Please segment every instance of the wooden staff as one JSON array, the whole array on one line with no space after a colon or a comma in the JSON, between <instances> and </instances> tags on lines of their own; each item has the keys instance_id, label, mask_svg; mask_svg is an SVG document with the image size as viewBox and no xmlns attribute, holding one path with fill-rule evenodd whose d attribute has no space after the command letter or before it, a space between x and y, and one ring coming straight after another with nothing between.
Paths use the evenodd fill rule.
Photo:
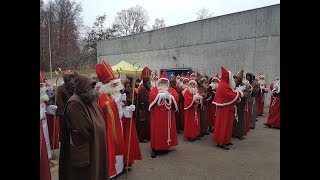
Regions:
<instances>
[{"instance_id":1,"label":"wooden staff","mask_svg":"<svg viewBox=\"0 0 320 180\"><path fill-rule=\"evenodd\" d=\"M127 178L129 166L129 155L130 151L131 139L132 123L133 119L133 114L132 114L130 122L129 135L128 149L127 156L127 161L126 176L126 180ZM137 71L140 67L140 66L139 64L138 68L134 68L136 67L134 66L136 62L134 64L133 62L133 67L135 70L135 75L133 81L134 84L137 77ZM132 97L132 105L134 102L134 88L133 86Z\"/></svg>"},{"instance_id":2,"label":"wooden staff","mask_svg":"<svg viewBox=\"0 0 320 180\"><path fill-rule=\"evenodd\" d=\"M56 126L55 128L56 122L55 123L56 119L56 115L54 115L53 118L53 137L52 141L53 145L52 156L53 161L55 158L54 150L55 148L55 132ZM56 84L55 99L55 105L56 107L57 93L57 88L58 90L57 86L58 88L57 84L60 73L61 75L61 70L62 69L58 68L55 70L56 76L57 74L56 78L56 82L55 86Z\"/></svg>"}]
</instances>

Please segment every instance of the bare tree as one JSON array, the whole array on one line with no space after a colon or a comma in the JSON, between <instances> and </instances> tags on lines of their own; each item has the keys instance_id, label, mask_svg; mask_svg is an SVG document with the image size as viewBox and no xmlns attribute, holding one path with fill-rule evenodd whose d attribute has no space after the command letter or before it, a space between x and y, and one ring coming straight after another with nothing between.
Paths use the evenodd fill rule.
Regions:
<instances>
[{"instance_id":1,"label":"bare tree","mask_svg":"<svg viewBox=\"0 0 320 180\"><path fill-rule=\"evenodd\" d=\"M117 15L114 21L113 26L117 30L117 34L121 36L125 35L129 35L146 31L147 29L147 24L149 20L149 18L146 10L142 7L138 5L135 6L128 9L125 9L117 13Z\"/></svg>"},{"instance_id":2,"label":"bare tree","mask_svg":"<svg viewBox=\"0 0 320 180\"><path fill-rule=\"evenodd\" d=\"M154 24L152 26L153 29L158 29L166 27L165 22L165 21L162 17L161 19L157 18L156 17Z\"/></svg>"},{"instance_id":3,"label":"bare tree","mask_svg":"<svg viewBox=\"0 0 320 180\"><path fill-rule=\"evenodd\" d=\"M207 19L208 18L212 17L212 14L214 13L209 13L209 10L208 10L204 8L200 9L197 13L197 20Z\"/></svg>"},{"instance_id":4,"label":"bare tree","mask_svg":"<svg viewBox=\"0 0 320 180\"><path fill-rule=\"evenodd\" d=\"M47 3L45 3L41 0L40 4L40 64L42 69L47 70L49 69L49 50L48 46L51 45L52 63L53 68L57 67L70 68L73 60L77 59L80 54L79 45L80 28L82 28L82 20L80 14L82 11L81 4L67 0L60 0L50 1Z\"/></svg>"},{"instance_id":5,"label":"bare tree","mask_svg":"<svg viewBox=\"0 0 320 180\"><path fill-rule=\"evenodd\" d=\"M97 41L98 41L111 38L111 37L115 37L115 27L107 28L104 27L104 23L106 19L106 14L102 15L98 15L95 22L94 22L92 28L86 27L86 34L82 41L81 57L76 62L75 60L75 64L79 64L80 61L90 66L95 65L97 62Z\"/></svg>"}]
</instances>

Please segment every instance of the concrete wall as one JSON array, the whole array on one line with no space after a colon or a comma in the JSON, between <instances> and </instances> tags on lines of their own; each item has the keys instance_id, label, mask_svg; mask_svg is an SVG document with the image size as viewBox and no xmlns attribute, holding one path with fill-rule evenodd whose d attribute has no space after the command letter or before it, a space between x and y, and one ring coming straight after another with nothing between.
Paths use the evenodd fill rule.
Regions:
<instances>
[{"instance_id":1,"label":"concrete wall","mask_svg":"<svg viewBox=\"0 0 320 180\"><path fill-rule=\"evenodd\" d=\"M222 65L235 74L242 68L247 72L253 72L257 77L259 73L267 74L267 80L270 85L275 75L280 74L280 4L271 6L240 12L187 23L142 33L98 42L98 63L105 59L111 66L116 64L122 60L126 60L131 63L136 62L142 67L148 66L150 69L154 69L178 67L191 67L200 73L212 76L217 72L221 75L220 65ZM270 92L266 99L267 104L269 104L270 96ZM171 57L176 56L176 61Z\"/></svg>"}]
</instances>

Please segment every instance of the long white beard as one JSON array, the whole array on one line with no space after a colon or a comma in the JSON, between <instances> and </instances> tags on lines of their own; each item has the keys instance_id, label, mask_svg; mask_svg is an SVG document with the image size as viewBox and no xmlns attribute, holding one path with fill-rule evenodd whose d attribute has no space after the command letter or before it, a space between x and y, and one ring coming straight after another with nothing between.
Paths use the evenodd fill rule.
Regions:
<instances>
[{"instance_id":1,"label":"long white beard","mask_svg":"<svg viewBox=\"0 0 320 180\"><path fill-rule=\"evenodd\" d=\"M157 88L159 93L162 93L168 91L168 88L170 87L163 85L159 85Z\"/></svg>"},{"instance_id":2,"label":"long white beard","mask_svg":"<svg viewBox=\"0 0 320 180\"><path fill-rule=\"evenodd\" d=\"M121 81L120 79L115 79L117 80L114 80L106 84L102 85L101 86L99 90L100 93L102 93L110 95L112 99L114 99L121 95L120 90L121 90L125 87L124 86ZM117 83L117 86L113 87L110 85L114 83Z\"/></svg>"},{"instance_id":3,"label":"long white beard","mask_svg":"<svg viewBox=\"0 0 320 180\"><path fill-rule=\"evenodd\" d=\"M197 92L197 88L194 88L188 87L188 91L189 89L190 93L195 94Z\"/></svg>"}]
</instances>

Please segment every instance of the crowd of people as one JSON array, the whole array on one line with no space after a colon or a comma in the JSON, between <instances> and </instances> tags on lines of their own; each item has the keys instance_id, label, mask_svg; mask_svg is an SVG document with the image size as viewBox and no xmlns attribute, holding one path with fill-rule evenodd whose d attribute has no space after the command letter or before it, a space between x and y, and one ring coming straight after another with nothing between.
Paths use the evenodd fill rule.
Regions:
<instances>
[{"instance_id":1,"label":"crowd of people","mask_svg":"<svg viewBox=\"0 0 320 180\"><path fill-rule=\"evenodd\" d=\"M168 153L170 148L178 145L177 134L182 133L185 140L193 142L213 133L212 140L217 147L228 150L232 143L232 137L244 140L248 132L256 127L257 117L264 115L264 110L266 93L269 93L265 77L260 73L257 79L252 73L245 73L243 69L234 75L221 65L221 77L218 72L213 78L196 72L168 76L164 70L159 77L146 67L139 78L127 74L126 79L117 78L108 63L104 61L95 67L98 81L85 75L67 70L62 73L64 83L58 87L53 86L40 74L40 171L41 179L46 180L51 179L50 170L50 160L55 149L60 149L59 162L59 180L100 180L111 179L120 174L130 170L136 160L142 160L140 148L140 143L150 142L150 154L152 158L156 158L158 154ZM280 128L280 77L276 76L270 87L271 97L268 120L264 125L270 128Z\"/></svg>"}]
</instances>

